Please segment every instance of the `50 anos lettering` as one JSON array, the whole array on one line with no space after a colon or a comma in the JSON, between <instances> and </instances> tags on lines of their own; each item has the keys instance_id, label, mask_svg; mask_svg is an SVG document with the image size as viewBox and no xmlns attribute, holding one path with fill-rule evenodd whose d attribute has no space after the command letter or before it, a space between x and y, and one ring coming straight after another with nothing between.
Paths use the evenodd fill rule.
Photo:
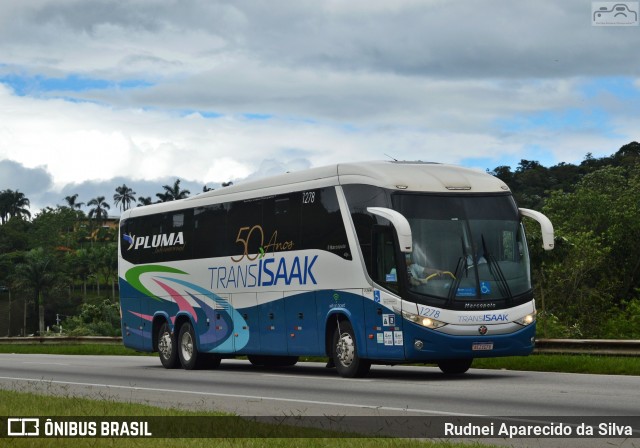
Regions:
<instances>
[{"instance_id":1,"label":"50 anos lettering","mask_svg":"<svg viewBox=\"0 0 640 448\"><path fill-rule=\"evenodd\" d=\"M288 250L292 250L294 246L293 240L281 242L278 241L278 231L276 230L273 232L267 244L265 246L265 234L262 226L258 225L248 226L240 227L235 242L241 246L242 254L236 257L231 257L232 261L236 262L240 262L246 257L249 261L253 261L257 258L271 251L274 252ZM249 253L250 241L258 242L259 250L254 254Z\"/></svg>"}]
</instances>

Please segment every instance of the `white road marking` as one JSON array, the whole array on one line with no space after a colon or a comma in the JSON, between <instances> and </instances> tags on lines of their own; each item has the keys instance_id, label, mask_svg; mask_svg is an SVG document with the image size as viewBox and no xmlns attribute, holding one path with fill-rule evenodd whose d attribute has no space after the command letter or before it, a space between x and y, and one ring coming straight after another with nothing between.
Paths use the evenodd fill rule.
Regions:
<instances>
[{"instance_id":1,"label":"white road marking","mask_svg":"<svg viewBox=\"0 0 640 448\"><path fill-rule=\"evenodd\" d=\"M54 384L78 386L108 388L130 390L171 393L177 393L195 395L219 397L248 399L251 400L266 400L284 402L333 406L400 412L439 415L471 417L485 417L484 415L438 411L436 410L404 408L358 404L311 400L295 399L275 397L245 395L239 394L230 394L171 389L153 388L92 383L88 383L48 380L32 378L0 377L0 380L5 380Z\"/></svg>"},{"instance_id":2,"label":"white road marking","mask_svg":"<svg viewBox=\"0 0 640 448\"><path fill-rule=\"evenodd\" d=\"M69 366L72 365L67 363L63 363L43 362L37 362L33 361L25 362L27 361L23 362L22 363L22 364L26 364L45 365L54 365L65 366Z\"/></svg>"}]
</instances>

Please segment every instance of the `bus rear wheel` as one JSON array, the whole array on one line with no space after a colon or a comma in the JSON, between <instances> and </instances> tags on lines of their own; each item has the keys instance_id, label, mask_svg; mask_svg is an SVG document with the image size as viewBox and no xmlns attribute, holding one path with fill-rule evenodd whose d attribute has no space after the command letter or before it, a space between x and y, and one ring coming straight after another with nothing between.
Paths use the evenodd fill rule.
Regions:
<instances>
[{"instance_id":1,"label":"bus rear wheel","mask_svg":"<svg viewBox=\"0 0 640 448\"><path fill-rule=\"evenodd\" d=\"M186 322L180 327L180 331L178 334L178 356L183 369L190 370L198 369L203 366L204 354L199 353L196 344L196 334L190 322Z\"/></svg>"},{"instance_id":2,"label":"bus rear wheel","mask_svg":"<svg viewBox=\"0 0 640 448\"><path fill-rule=\"evenodd\" d=\"M365 359L359 357L353 328L349 321L341 321L334 332L332 350L332 357L337 371L340 376L348 378L364 377L369 371L371 366L371 362Z\"/></svg>"},{"instance_id":3,"label":"bus rear wheel","mask_svg":"<svg viewBox=\"0 0 640 448\"><path fill-rule=\"evenodd\" d=\"M160 327L157 334L157 346L160 359L163 366L167 369L173 369L179 367L180 363L178 356L176 338L167 322L164 322Z\"/></svg>"},{"instance_id":4,"label":"bus rear wheel","mask_svg":"<svg viewBox=\"0 0 640 448\"><path fill-rule=\"evenodd\" d=\"M472 357L467 359L456 359L442 360L437 363L438 366L443 373L452 375L457 374L462 374L468 371L473 361Z\"/></svg>"}]
</instances>

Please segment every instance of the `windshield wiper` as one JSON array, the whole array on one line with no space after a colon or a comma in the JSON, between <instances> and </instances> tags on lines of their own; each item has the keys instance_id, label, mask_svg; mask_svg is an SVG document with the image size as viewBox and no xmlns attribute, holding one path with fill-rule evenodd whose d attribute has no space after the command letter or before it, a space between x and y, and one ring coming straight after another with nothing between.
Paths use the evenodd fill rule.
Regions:
<instances>
[{"instance_id":1,"label":"windshield wiper","mask_svg":"<svg viewBox=\"0 0 640 448\"><path fill-rule=\"evenodd\" d=\"M509 287L508 281L506 279L502 270L499 265L499 263L496 259L487 249L484 237L484 235L481 236L484 255L486 260L491 274L498 282L498 286L501 294L508 299L511 300L513 297Z\"/></svg>"},{"instance_id":2,"label":"windshield wiper","mask_svg":"<svg viewBox=\"0 0 640 448\"><path fill-rule=\"evenodd\" d=\"M450 287L447 300L449 302L453 301L461 281L461 277L460 273L466 263L466 257L464 256L458 259L457 265L454 274L454 279Z\"/></svg>"}]
</instances>

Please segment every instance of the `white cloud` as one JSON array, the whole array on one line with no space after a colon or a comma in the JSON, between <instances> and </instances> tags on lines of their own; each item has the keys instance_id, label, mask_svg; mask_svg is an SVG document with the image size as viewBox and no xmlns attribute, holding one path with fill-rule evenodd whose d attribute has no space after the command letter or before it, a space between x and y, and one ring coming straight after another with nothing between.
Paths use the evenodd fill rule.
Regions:
<instances>
[{"instance_id":1,"label":"white cloud","mask_svg":"<svg viewBox=\"0 0 640 448\"><path fill-rule=\"evenodd\" d=\"M127 1L36 0L0 3L0 159L14 161L29 169L46 169L57 194L73 186L116 178L152 181L181 177L195 186L338 162L391 157L457 163L466 160L538 159L530 148L541 148L552 162L579 162L587 152L604 156L637 137L638 109L633 100L613 94L584 95L584 80L597 81L597 76L635 76L635 87L640 88L634 55L640 42L637 30L594 27L589 23L590 5L582 2L525 1L506 3L495 0L480 3L407 0L390 2L381 0L269 2L131 0ZM39 85L51 77L77 77L114 83L132 81L147 87L70 90L63 85L57 91ZM561 115L565 110L598 111L606 123L536 124L539 114ZM1 82L11 83L13 78L23 79L25 96L19 96ZM266 119L253 119L246 114L264 114ZM208 113L220 114L219 118L204 118Z\"/></svg>"}]
</instances>

